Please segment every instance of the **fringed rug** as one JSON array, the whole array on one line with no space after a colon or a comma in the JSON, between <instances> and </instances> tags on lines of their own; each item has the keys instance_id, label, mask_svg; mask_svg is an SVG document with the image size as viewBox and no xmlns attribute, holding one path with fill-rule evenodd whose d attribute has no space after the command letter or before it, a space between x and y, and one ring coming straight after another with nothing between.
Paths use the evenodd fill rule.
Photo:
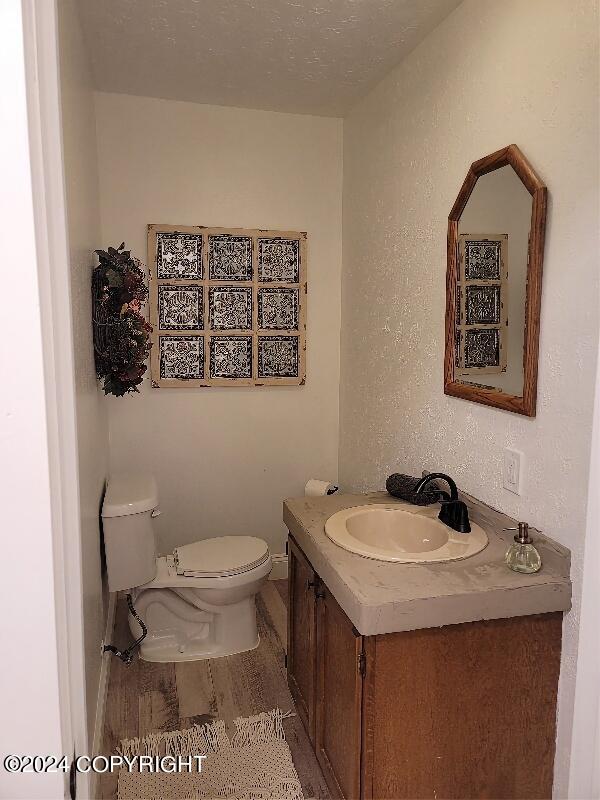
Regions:
<instances>
[{"instance_id":1,"label":"fringed rug","mask_svg":"<svg viewBox=\"0 0 600 800\"><path fill-rule=\"evenodd\" d=\"M184 770L176 773L120 770L118 782L118 800L197 800L207 798L234 800L303 800L302 789L283 730L282 719L287 716L279 708L248 718L239 718L234 721L236 732L230 740L222 720L180 731L152 734L142 739L122 740L118 753L129 758L136 756L183 756L206 755L200 772Z\"/></svg>"}]
</instances>

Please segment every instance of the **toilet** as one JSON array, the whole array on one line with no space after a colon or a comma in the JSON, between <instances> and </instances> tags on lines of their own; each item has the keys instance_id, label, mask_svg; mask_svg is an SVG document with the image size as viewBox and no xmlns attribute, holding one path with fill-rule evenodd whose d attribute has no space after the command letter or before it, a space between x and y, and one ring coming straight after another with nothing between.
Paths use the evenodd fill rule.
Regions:
<instances>
[{"instance_id":1,"label":"toilet","mask_svg":"<svg viewBox=\"0 0 600 800\"><path fill-rule=\"evenodd\" d=\"M102 508L109 591L125 591L131 594L136 611L149 630L141 645L140 655L143 660L157 662L175 662L207 659L253 650L259 643L255 607L255 595L267 580L272 568L272 561L268 546L262 539L250 536L226 536L208 539L177 547L171 555L157 558L153 518L160 514L156 481L150 474L115 474L109 478ZM137 640L143 629L130 613L129 623L132 634Z\"/></svg>"}]
</instances>

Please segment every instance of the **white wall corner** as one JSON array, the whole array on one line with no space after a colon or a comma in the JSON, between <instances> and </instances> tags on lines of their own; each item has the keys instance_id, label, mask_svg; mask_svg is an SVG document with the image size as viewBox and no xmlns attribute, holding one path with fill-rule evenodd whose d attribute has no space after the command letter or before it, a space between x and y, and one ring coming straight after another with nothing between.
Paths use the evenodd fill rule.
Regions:
<instances>
[{"instance_id":1,"label":"white wall corner","mask_svg":"<svg viewBox=\"0 0 600 800\"><path fill-rule=\"evenodd\" d=\"M600 500L598 493L600 482L600 369L596 383L588 500L588 509L585 539L580 621L575 679L575 697L569 771L568 796L574 800L600 799L600 639L598 635L600 624Z\"/></svg>"}]
</instances>

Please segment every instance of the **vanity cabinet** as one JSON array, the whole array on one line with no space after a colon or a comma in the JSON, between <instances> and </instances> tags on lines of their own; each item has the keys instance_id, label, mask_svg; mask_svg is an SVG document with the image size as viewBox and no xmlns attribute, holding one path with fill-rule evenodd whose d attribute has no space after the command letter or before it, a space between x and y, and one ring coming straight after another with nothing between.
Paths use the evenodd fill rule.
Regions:
<instances>
[{"instance_id":1,"label":"vanity cabinet","mask_svg":"<svg viewBox=\"0 0 600 800\"><path fill-rule=\"evenodd\" d=\"M290 535L289 560L288 684L332 795L337 798L458 798L550 798L552 789L557 691L560 659L562 611L371 636L361 636Z\"/></svg>"},{"instance_id":2,"label":"vanity cabinet","mask_svg":"<svg viewBox=\"0 0 600 800\"><path fill-rule=\"evenodd\" d=\"M288 544L288 589L289 593L288 612L288 638L287 661L288 683L298 713L314 747L315 737L316 653L316 611L317 577L311 565L291 537Z\"/></svg>"},{"instance_id":3,"label":"vanity cabinet","mask_svg":"<svg viewBox=\"0 0 600 800\"><path fill-rule=\"evenodd\" d=\"M317 675L315 751L327 783L333 793L338 797L357 798L360 792L360 762L362 715L362 695L363 683L362 666L364 662L363 639L325 586L321 584L318 593L317 626Z\"/></svg>"}]
</instances>

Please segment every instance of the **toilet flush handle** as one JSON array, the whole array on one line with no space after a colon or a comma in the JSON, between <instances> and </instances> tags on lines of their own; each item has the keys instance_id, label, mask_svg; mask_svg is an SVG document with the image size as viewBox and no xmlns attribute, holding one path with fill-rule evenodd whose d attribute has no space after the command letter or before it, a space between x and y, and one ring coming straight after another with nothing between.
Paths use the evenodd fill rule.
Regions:
<instances>
[{"instance_id":1,"label":"toilet flush handle","mask_svg":"<svg viewBox=\"0 0 600 800\"><path fill-rule=\"evenodd\" d=\"M161 513L160 508L157 507L152 510L151 517L154 518L160 516Z\"/></svg>"}]
</instances>

